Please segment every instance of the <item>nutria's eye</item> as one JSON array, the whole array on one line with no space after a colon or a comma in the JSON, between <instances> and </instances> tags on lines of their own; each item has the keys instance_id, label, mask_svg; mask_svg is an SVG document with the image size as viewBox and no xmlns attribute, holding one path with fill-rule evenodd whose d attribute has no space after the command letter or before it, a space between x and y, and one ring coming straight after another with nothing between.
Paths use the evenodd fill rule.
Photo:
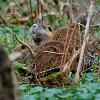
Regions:
<instances>
[{"instance_id":1,"label":"nutria's eye","mask_svg":"<svg viewBox=\"0 0 100 100\"><path fill-rule=\"evenodd\" d=\"M50 27L48 27L49 31L53 32L52 31L52 28Z\"/></svg>"},{"instance_id":2,"label":"nutria's eye","mask_svg":"<svg viewBox=\"0 0 100 100\"><path fill-rule=\"evenodd\" d=\"M23 45L20 47L23 49L25 49L25 46Z\"/></svg>"},{"instance_id":3,"label":"nutria's eye","mask_svg":"<svg viewBox=\"0 0 100 100\"><path fill-rule=\"evenodd\" d=\"M31 27L37 28L39 26L37 24L33 24L33 26Z\"/></svg>"}]
</instances>

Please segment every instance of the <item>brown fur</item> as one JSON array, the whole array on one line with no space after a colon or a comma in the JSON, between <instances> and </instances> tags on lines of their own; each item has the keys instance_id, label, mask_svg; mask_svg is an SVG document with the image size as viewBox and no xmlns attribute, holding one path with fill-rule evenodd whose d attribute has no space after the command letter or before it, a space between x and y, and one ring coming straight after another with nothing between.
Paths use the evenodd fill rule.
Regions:
<instances>
[{"instance_id":1,"label":"brown fur","mask_svg":"<svg viewBox=\"0 0 100 100\"><path fill-rule=\"evenodd\" d=\"M70 27L69 32L67 28L62 28L64 29L60 29L53 31L52 35L53 34L52 40L49 40L34 48L35 47L31 46L32 47L34 52L38 54L33 58L35 59L32 59L32 55L30 54L28 49L24 49L23 56L24 54L25 61L27 60L29 68L31 69L29 70L33 70L35 65L36 65L36 71L39 72L47 70L51 68L58 67L58 66L61 67L60 65L61 65L62 54L56 54L59 53L63 53L64 46L66 39L67 36L67 41L66 48L68 48L67 57L65 61L67 64L67 61L71 58L74 53L74 51L78 50L81 46L81 36L80 34L76 29L75 32L73 28L71 28ZM90 38L86 48L86 51L93 52L97 52L98 50L98 49L94 47L97 47L96 43L93 38ZM75 70L76 67L72 67L71 71L72 70ZM49 53L51 52L57 52L55 53ZM93 44L89 44L91 41L92 43ZM50 51L48 52L43 52L45 51ZM72 34L73 32L73 36ZM70 39L71 37L71 41ZM66 53L65 51L64 53ZM84 58L85 60L85 57Z\"/></svg>"},{"instance_id":2,"label":"brown fur","mask_svg":"<svg viewBox=\"0 0 100 100\"><path fill-rule=\"evenodd\" d=\"M47 51L59 53L63 53L64 46L65 40L66 42L67 28L62 28L64 29L59 29L53 32L53 36L52 40L49 40L43 43L39 46L36 47L36 49L35 47L33 51L38 54L36 55L34 61L30 59L32 59L30 54L28 52L25 57L28 56L28 62L30 62L31 69L34 69L32 68L34 65L35 64L37 68L37 72L40 72L51 68L54 67L60 66L62 55L63 54L58 54L43 52L46 51ZM68 60L73 53L73 50L77 50L80 46L80 33L77 31L75 31L72 36L72 38L69 45L68 53L66 61L68 61ZM73 30L71 27L68 33L67 40L67 45L69 40L69 39L73 31ZM26 52L28 50L25 50L25 54Z\"/></svg>"}]
</instances>

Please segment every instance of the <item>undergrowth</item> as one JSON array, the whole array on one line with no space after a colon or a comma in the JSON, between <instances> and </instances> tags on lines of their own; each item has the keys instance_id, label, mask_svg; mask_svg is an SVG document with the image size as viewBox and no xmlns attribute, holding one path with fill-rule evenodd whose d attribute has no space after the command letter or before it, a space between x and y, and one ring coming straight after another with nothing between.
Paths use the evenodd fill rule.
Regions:
<instances>
[{"instance_id":1,"label":"undergrowth","mask_svg":"<svg viewBox=\"0 0 100 100\"><path fill-rule=\"evenodd\" d=\"M95 68L99 66L98 65L94 65L94 71L93 71L90 73L85 73L82 75L82 79L80 80L78 85L70 86L66 87L54 88L44 88L43 86L37 85L32 85L23 83L19 83L19 87L21 94L22 99L25 100L100 100L100 76L99 78L96 82L95 80L96 74L98 72L95 72ZM6 27L10 27L16 34L21 41L27 42L31 42L31 38L28 32L29 26L33 24L32 23L25 25L15 24L17 25L7 25L1 24L0 27L0 45L6 46L5 47L9 54L13 52L14 48L19 44L14 38L12 33L8 32L5 28ZM62 20L60 20L59 24L54 23L55 17L52 15L48 15L47 18L50 23L50 27L51 25L53 29L55 29L60 27L64 27L66 25L67 19L65 15L62 18ZM16 71L18 71L20 69L25 69L25 64L17 63L15 63L16 67ZM94 36L100 36L100 26L95 33ZM3 8L9 4L7 3L11 1L9 0L5 0L5 3L2 4ZM74 75L72 75L71 80L74 80ZM99 56L97 59L100 58Z\"/></svg>"}]
</instances>

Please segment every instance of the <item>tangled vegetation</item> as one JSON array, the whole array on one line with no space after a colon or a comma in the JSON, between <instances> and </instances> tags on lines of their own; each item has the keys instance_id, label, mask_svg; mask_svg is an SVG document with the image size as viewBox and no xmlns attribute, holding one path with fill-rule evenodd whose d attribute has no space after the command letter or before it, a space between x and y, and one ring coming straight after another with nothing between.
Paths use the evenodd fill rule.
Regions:
<instances>
[{"instance_id":1,"label":"tangled vegetation","mask_svg":"<svg viewBox=\"0 0 100 100\"><path fill-rule=\"evenodd\" d=\"M87 69L83 71L77 83L75 80L75 73L73 73L68 77L66 77L66 73L61 73L57 72L46 76L46 77L39 78L41 83L42 84L37 84L36 79L34 84L34 80L31 79L31 74L35 78L36 78L35 74L29 73L27 75L27 61L25 62L14 61L15 68L16 70L15 74L17 75L20 93L22 100L69 100L99 100L100 98L100 54L96 54L95 59L95 63L90 66L88 71ZM64 5L66 0L17 0L11 1L13 0L1 0L0 9L0 45L3 45L6 49L9 55L13 53L14 52L16 47L20 45L20 44L15 38L13 33L16 33L17 38L25 43L31 43L32 39L29 33L30 26L34 23L41 22L41 20L47 23L54 30L61 28L62 28L69 25L69 19L67 15L66 14L66 8ZM90 23L90 28L89 32L92 37L98 41L98 46L100 46L100 1L98 0L93 0L97 3L94 4L97 8L98 13L93 17ZM87 4L84 8L82 7L81 6L82 10L86 10L89 11L90 3L88 7L87 5L90 0L80 0L80 5L83 1L84 2L82 6L85 4ZM80 31L84 37L85 30L83 24L83 27L80 27ZM78 0L72 0L74 4L78 5ZM72 20L72 21L76 23L76 19L78 19L79 16L77 14L76 18ZM10 28L12 31L11 33L9 30ZM72 25L73 28L76 25ZM31 84L30 80L33 81ZM42 7L42 12L41 10Z\"/></svg>"}]
</instances>

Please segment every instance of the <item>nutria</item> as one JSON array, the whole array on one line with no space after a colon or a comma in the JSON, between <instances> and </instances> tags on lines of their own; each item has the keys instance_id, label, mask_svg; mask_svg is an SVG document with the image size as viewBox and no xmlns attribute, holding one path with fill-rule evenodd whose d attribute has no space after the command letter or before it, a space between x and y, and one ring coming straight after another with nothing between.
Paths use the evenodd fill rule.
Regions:
<instances>
[{"instance_id":1,"label":"nutria","mask_svg":"<svg viewBox=\"0 0 100 100\"><path fill-rule=\"evenodd\" d=\"M34 48L33 47L33 51L37 54L34 58L34 61L33 61L31 56L33 56L29 53L28 49L25 48L24 50L26 55L28 60L27 61L30 68L31 66L31 70L32 70L34 65L36 65L37 69L36 68L37 72L39 72L50 69L51 68L57 67L61 65L62 55L65 54L63 55L67 54L67 58L66 56L65 61L66 64L68 60L73 56L74 52L75 51L76 51L81 48L82 42L83 40L81 36L81 33L73 28L66 27L64 28L63 28L56 30L52 32L52 39L48 40L49 41L43 42L38 46ZM86 59L90 58L92 54L94 56L96 51L97 53L99 49L95 48L96 46L97 48L96 41L94 41L94 39L90 37L89 42L87 45L86 50L84 55L85 55L83 63L83 66L87 65L86 66L87 68L88 64L85 64L85 60L87 61ZM65 45L65 41L67 41L66 44L65 52L63 52ZM92 58L94 59L89 63L93 62L96 59ZM88 52L90 53L90 57L87 56L89 56ZM92 64L89 64L89 65L90 66ZM76 61L75 61L75 62L79 63ZM45 52L48 51L50 52ZM24 56L25 57L26 59L26 56ZM75 70L76 66L74 69ZM92 41L92 45L91 43ZM67 49L67 53L66 51ZM73 68L72 69L73 71Z\"/></svg>"},{"instance_id":2,"label":"nutria","mask_svg":"<svg viewBox=\"0 0 100 100\"><path fill-rule=\"evenodd\" d=\"M81 41L80 38L81 40L80 36L81 37L79 32L78 31L73 29L74 28L69 28L69 30L67 27L63 28L56 30L52 32L52 39L47 39L45 42L41 41L43 42L32 50L37 54L34 59L34 61L32 59L31 61L31 55L29 53L28 49L25 49L25 53L23 52L24 55L26 52L26 55L24 56L26 59L27 54L29 56L27 57L29 61L27 62L31 62L31 63L27 65L33 66L34 64L32 63L34 63L35 60L35 65L37 66L37 72L40 72L48 69L54 67L60 66L61 61L62 57L62 54L58 54L43 52L46 51L47 51L59 53L63 53L64 46L66 39L66 35L67 37L67 41L66 48L67 48L69 44L67 59L66 57L66 62L73 54L73 50L78 50L78 47L79 49L81 45ZM69 41L70 39L70 43ZM19 49L21 50L21 48ZM43 28L42 29L43 31ZM23 48L22 50L23 51Z\"/></svg>"}]
</instances>

